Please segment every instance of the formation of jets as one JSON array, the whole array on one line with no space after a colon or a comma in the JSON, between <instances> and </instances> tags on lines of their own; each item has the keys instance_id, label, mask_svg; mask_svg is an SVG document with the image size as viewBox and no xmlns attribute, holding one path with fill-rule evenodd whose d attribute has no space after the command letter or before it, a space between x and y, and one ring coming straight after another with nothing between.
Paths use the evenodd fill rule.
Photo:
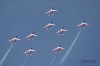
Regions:
<instances>
[{"instance_id":1,"label":"formation of jets","mask_svg":"<svg viewBox=\"0 0 100 66\"><path fill-rule=\"evenodd\" d=\"M61 47L63 46L62 45L59 45L53 49L50 50L54 53L62 53L60 52L66 48ZM55 24L51 21L43 27L44 29L48 30L48 31L52 29L52 27L55 27L57 25ZM70 31L68 30L63 27L61 28L59 29L61 30L55 31L56 34L60 36L64 35L65 32ZM31 48L26 51L22 53L26 56L32 56L33 54L31 53L36 52L36 50L32 48ZM59 11L53 8L52 8L45 13L49 16L53 16L54 14L55 13ZM25 38L29 40L29 41L33 40L33 38L38 36L38 35L34 33L36 32L32 32L32 33L26 36ZM80 29L82 29L89 25L89 24L84 21L76 26ZM11 42L12 45L17 43L17 42L21 40L21 39L18 38L18 36L16 36L10 40L8 41ZM55 61L53 59L53 62L52 63ZM54 64L50 64L52 65ZM1 61L2 61L2 60L1 59ZM25 65L25 62L24 63Z\"/></svg>"},{"instance_id":2,"label":"formation of jets","mask_svg":"<svg viewBox=\"0 0 100 66\"><path fill-rule=\"evenodd\" d=\"M80 29L84 28L89 25L89 24L84 21L78 25L76 26L80 28L78 29ZM19 41L22 40L17 37L19 36L16 36L12 39L8 41L12 43L10 44L16 44L18 40ZM62 48L61 45L59 45L59 46L53 49L52 51L56 53L58 53L62 50L64 50L63 46ZM30 49L23 53L27 56L31 56L33 51L34 52L37 50L33 50L31 47ZM63 35L64 32L69 31L63 28L65 27L63 27L55 33L59 34L57 35ZM48 30L52 28L52 26L54 26L56 25L51 22L53 21L51 21L45 26L43 27L46 28ZM32 40L34 36L37 36L37 33L36 35L33 31L32 33L25 37L26 38L29 40Z\"/></svg>"},{"instance_id":3,"label":"formation of jets","mask_svg":"<svg viewBox=\"0 0 100 66\"><path fill-rule=\"evenodd\" d=\"M27 56L31 56L33 54L31 53L37 51L32 49L34 48L31 48L23 53ZM49 30L54 26L56 25L51 22L53 21L51 21L46 25L43 27L47 30ZM84 21L78 25L76 26L80 28L79 29L85 28L85 27L89 25L89 24ZM59 46L55 48L52 50L53 52L58 53L62 50L64 50L63 46L62 48L61 45L59 45ZM57 35L63 35L63 33L69 31L63 28L65 27L63 27L55 33L59 34ZM22 40L20 39L16 36L12 39L8 41L12 43L10 44L16 44L17 41ZM54 9L54 8L52 8L47 12L45 13L49 15L48 16L54 15L54 11L55 12L59 11ZM32 38L38 35L33 32L32 33L25 37L26 38L29 40L30 40L34 39Z\"/></svg>"},{"instance_id":4,"label":"formation of jets","mask_svg":"<svg viewBox=\"0 0 100 66\"><path fill-rule=\"evenodd\" d=\"M48 16L54 15L54 11L55 12L59 11L54 9L54 8L51 8L50 10L45 13L49 15Z\"/></svg>"}]
</instances>

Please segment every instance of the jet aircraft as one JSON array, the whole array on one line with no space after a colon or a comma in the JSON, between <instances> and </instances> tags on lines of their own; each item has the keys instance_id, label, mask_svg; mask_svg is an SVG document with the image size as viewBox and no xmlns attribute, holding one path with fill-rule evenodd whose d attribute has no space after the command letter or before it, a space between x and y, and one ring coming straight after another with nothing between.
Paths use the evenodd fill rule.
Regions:
<instances>
[{"instance_id":1,"label":"jet aircraft","mask_svg":"<svg viewBox=\"0 0 100 66\"><path fill-rule=\"evenodd\" d=\"M32 40L34 36L37 36L34 32L29 35L25 37L29 39L27 40Z\"/></svg>"},{"instance_id":2,"label":"jet aircraft","mask_svg":"<svg viewBox=\"0 0 100 66\"><path fill-rule=\"evenodd\" d=\"M51 21L45 26L43 27L47 29L47 30L51 29L52 26L54 26L56 25L51 22L53 21Z\"/></svg>"},{"instance_id":3,"label":"jet aircraft","mask_svg":"<svg viewBox=\"0 0 100 66\"><path fill-rule=\"evenodd\" d=\"M54 8L51 8L50 10L45 13L49 15L48 16L54 15L54 11L55 12L59 11L54 9Z\"/></svg>"},{"instance_id":4,"label":"jet aircraft","mask_svg":"<svg viewBox=\"0 0 100 66\"><path fill-rule=\"evenodd\" d=\"M37 50L33 50L31 47L30 49L23 53L27 55L25 56L31 56L33 51L34 52Z\"/></svg>"},{"instance_id":5,"label":"jet aircraft","mask_svg":"<svg viewBox=\"0 0 100 66\"><path fill-rule=\"evenodd\" d=\"M64 31L65 32L69 30L65 30L64 27L62 28L55 33L58 33L58 35L63 35Z\"/></svg>"},{"instance_id":6,"label":"jet aircraft","mask_svg":"<svg viewBox=\"0 0 100 66\"><path fill-rule=\"evenodd\" d=\"M61 45L59 45L59 46L53 49L52 51L54 51L56 53L61 52L59 51L64 50L63 46L62 48Z\"/></svg>"},{"instance_id":7,"label":"jet aircraft","mask_svg":"<svg viewBox=\"0 0 100 66\"><path fill-rule=\"evenodd\" d=\"M89 24L85 22L85 19L83 22L76 26L80 28L79 29L85 28L85 27L89 25Z\"/></svg>"},{"instance_id":8,"label":"jet aircraft","mask_svg":"<svg viewBox=\"0 0 100 66\"><path fill-rule=\"evenodd\" d=\"M8 41L12 43L12 44L16 44L17 41L22 40L16 37L18 36L16 36L12 39Z\"/></svg>"}]
</instances>

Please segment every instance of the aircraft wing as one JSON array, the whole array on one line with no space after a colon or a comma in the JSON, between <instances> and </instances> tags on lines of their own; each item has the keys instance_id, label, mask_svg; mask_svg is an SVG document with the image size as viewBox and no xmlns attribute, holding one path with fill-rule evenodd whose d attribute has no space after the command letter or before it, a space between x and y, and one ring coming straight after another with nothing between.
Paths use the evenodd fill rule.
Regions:
<instances>
[{"instance_id":1,"label":"aircraft wing","mask_svg":"<svg viewBox=\"0 0 100 66\"><path fill-rule=\"evenodd\" d=\"M51 12L51 11L50 10L45 13L47 14Z\"/></svg>"},{"instance_id":2,"label":"aircraft wing","mask_svg":"<svg viewBox=\"0 0 100 66\"><path fill-rule=\"evenodd\" d=\"M59 49L57 48L56 48L51 51L57 51Z\"/></svg>"},{"instance_id":3,"label":"aircraft wing","mask_svg":"<svg viewBox=\"0 0 100 66\"><path fill-rule=\"evenodd\" d=\"M27 36L25 37L28 38L32 36L31 34Z\"/></svg>"},{"instance_id":4,"label":"aircraft wing","mask_svg":"<svg viewBox=\"0 0 100 66\"><path fill-rule=\"evenodd\" d=\"M28 36L24 37L26 38L30 37Z\"/></svg>"},{"instance_id":5,"label":"aircraft wing","mask_svg":"<svg viewBox=\"0 0 100 66\"><path fill-rule=\"evenodd\" d=\"M35 50L30 50L33 51L37 51Z\"/></svg>"},{"instance_id":6,"label":"aircraft wing","mask_svg":"<svg viewBox=\"0 0 100 66\"><path fill-rule=\"evenodd\" d=\"M65 48L61 47L60 50L63 50Z\"/></svg>"},{"instance_id":7,"label":"aircraft wing","mask_svg":"<svg viewBox=\"0 0 100 66\"><path fill-rule=\"evenodd\" d=\"M62 30L65 31L69 31L67 30Z\"/></svg>"},{"instance_id":8,"label":"aircraft wing","mask_svg":"<svg viewBox=\"0 0 100 66\"><path fill-rule=\"evenodd\" d=\"M14 40L15 39L11 39L11 40L8 41L10 42Z\"/></svg>"},{"instance_id":9,"label":"aircraft wing","mask_svg":"<svg viewBox=\"0 0 100 66\"><path fill-rule=\"evenodd\" d=\"M33 34L33 36L38 36L35 34Z\"/></svg>"},{"instance_id":10,"label":"aircraft wing","mask_svg":"<svg viewBox=\"0 0 100 66\"><path fill-rule=\"evenodd\" d=\"M43 27L45 28L49 26L47 25L45 26Z\"/></svg>"},{"instance_id":11,"label":"aircraft wing","mask_svg":"<svg viewBox=\"0 0 100 66\"><path fill-rule=\"evenodd\" d=\"M27 36L25 37L28 38L32 36L31 34Z\"/></svg>"},{"instance_id":12,"label":"aircraft wing","mask_svg":"<svg viewBox=\"0 0 100 66\"><path fill-rule=\"evenodd\" d=\"M29 52L30 51L26 51L26 52L23 53L25 54Z\"/></svg>"},{"instance_id":13,"label":"aircraft wing","mask_svg":"<svg viewBox=\"0 0 100 66\"><path fill-rule=\"evenodd\" d=\"M22 40L17 38L16 38L16 40Z\"/></svg>"},{"instance_id":14,"label":"aircraft wing","mask_svg":"<svg viewBox=\"0 0 100 66\"><path fill-rule=\"evenodd\" d=\"M55 26L55 24L50 24L51 26Z\"/></svg>"},{"instance_id":15,"label":"aircraft wing","mask_svg":"<svg viewBox=\"0 0 100 66\"><path fill-rule=\"evenodd\" d=\"M84 24L88 26L90 24L86 23Z\"/></svg>"},{"instance_id":16,"label":"aircraft wing","mask_svg":"<svg viewBox=\"0 0 100 66\"><path fill-rule=\"evenodd\" d=\"M60 30L56 32L56 33L60 33Z\"/></svg>"},{"instance_id":17,"label":"aircraft wing","mask_svg":"<svg viewBox=\"0 0 100 66\"><path fill-rule=\"evenodd\" d=\"M51 10L55 12L59 10Z\"/></svg>"},{"instance_id":18,"label":"aircraft wing","mask_svg":"<svg viewBox=\"0 0 100 66\"><path fill-rule=\"evenodd\" d=\"M78 25L76 26L78 27L82 25L80 24Z\"/></svg>"}]
</instances>

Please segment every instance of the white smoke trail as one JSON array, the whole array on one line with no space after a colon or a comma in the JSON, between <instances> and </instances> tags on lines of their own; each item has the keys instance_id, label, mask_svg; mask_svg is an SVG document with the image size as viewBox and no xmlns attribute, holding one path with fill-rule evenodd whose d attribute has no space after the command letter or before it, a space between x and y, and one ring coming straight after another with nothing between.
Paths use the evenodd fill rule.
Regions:
<instances>
[{"instance_id":1,"label":"white smoke trail","mask_svg":"<svg viewBox=\"0 0 100 66\"><path fill-rule=\"evenodd\" d=\"M77 40L80 35L81 31L81 28L80 30L77 34L75 38L71 44L69 48L61 59L59 65L61 65L67 58L71 51Z\"/></svg>"},{"instance_id":2,"label":"white smoke trail","mask_svg":"<svg viewBox=\"0 0 100 66\"><path fill-rule=\"evenodd\" d=\"M27 61L29 57L26 57L21 66L24 66Z\"/></svg>"},{"instance_id":3,"label":"white smoke trail","mask_svg":"<svg viewBox=\"0 0 100 66\"><path fill-rule=\"evenodd\" d=\"M2 66L3 63L7 57L13 46L12 44L9 49L7 51L3 57L0 62L0 66Z\"/></svg>"},{"instance_id":4,"label":"white smoke trail","mask_svg":"<svg viewBox=\"0 0 100 66\"><path fill-rule=\"evenodd\" d=\"M53 59L51 61L49 65L49 66L53 66L54 63L57 56L56 54Z\"/></svg>"}]
</instances>

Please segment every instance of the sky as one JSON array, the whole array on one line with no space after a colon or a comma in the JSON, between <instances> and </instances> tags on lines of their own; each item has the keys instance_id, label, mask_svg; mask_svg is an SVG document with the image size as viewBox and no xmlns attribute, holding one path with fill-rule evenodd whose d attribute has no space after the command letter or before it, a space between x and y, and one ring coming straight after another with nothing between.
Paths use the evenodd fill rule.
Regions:
<instances>
[{"instance_id":1,"label":"sky","mask_svg":"<svg viewBox=\"0 0 100 66\"><path fill-rule=\"evenodd\" d=\"M4 55L7 51L11 45L10 41L9 43L8 41L14 37L17 36L22 40L13 46L5 61L3 62L2 66L21 66L27 57L24 54L25 51L32 47L37 51L33 53L33 55L28 58L24 65L25 66L49 66L50 63L55 56L56 55L58 55L57 56L53 64L53 66L57 66L60 60L68 49L70 45L79 31L79 30L76 26L80 23L85 20L86 22L90 24L89 26L84 29L82 29L82 31L72 50L67 58L62 65L63 66L99 66L100 64L100 47L99 49L100 43L100 38L99 36L100 32L99 28L100 28L99 24L100 20L100 3L99 5L100 1L98 0L8 0L0 0L0 61ZM60 44L66 49L62 51L60 52L62 53L55 54L52 50L53 49L59 45ZM45 13L52 8L53 7L59 11L52 16L48 17ZM52 29L48 31L43 28L44 26L50 22L51 21L55 24L57 25L52 28ZM58 36L55 32L62 28L62 27L66 27L64 28L70 31L66 32L65 32L63 36ZM34 32L38 35L36 38L35 36L33 40L27 40L25 37L31 33ZM94 60L97 62L95 63L82 63L81 64L82 60Z\"/></svg>"}]
</instances>

